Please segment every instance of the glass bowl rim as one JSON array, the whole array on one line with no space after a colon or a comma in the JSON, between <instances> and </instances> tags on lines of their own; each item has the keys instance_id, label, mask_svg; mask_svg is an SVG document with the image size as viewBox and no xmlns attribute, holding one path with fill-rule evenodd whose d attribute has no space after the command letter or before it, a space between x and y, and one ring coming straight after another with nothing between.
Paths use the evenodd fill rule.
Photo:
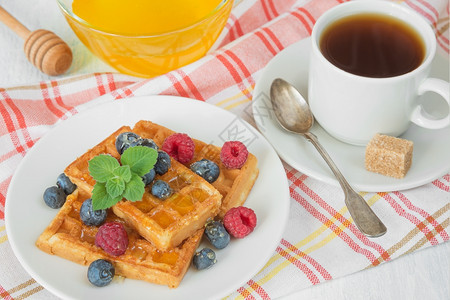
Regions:
<instances>
[{"instance_id":1,"label":"glass bowl rim","mask_svg":"<svg viewBox=\"0 0 450 300\"><path fill-rule=\"evenodd\" d=\"M207 21L218 13L220 13L224 7L226 7L229 3L235 0L221 0L219 4L211 11L205 16L199 20L185 27L169 31L157 33L133 35L128 35L121 33L113 32L109 32L97 27L92 25L76 15L72 12L72 8L68 9L65 4L63 0L56 0L58 5L65 16L82 25L86 27L90 30L95 31L104 35L107 35L124 38L147 38L168 36L174 34L189 30ZM72 0L71 3L74 1Z\"/></svg>"}]
</instances>

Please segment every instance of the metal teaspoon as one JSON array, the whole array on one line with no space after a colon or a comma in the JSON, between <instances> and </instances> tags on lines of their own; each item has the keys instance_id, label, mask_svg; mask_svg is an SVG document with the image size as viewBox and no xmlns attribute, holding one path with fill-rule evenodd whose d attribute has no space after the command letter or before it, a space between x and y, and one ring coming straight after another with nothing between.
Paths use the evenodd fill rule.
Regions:
<instances>
[{"instance_id":1,"label":"metal teaspoon","mask_svg":"<svg viewBox=\"0 0 450 300\"><path fill-rule=\"evenodd\" d=\"M383 235L387 230L385 226L362 197L358 193L354 191L320 143L315 135L309 131L314 123L314 117L307 103L298 91L290 84L283 79L277 78L272 83L270 91L270 96L274 112L280 125L286 130L291 132L300 134L313 144L331 169L338 180L344 192L345 198L345 203L358 229L364 234L370 237L378 237Z\"/></svg>"}]
</instances>

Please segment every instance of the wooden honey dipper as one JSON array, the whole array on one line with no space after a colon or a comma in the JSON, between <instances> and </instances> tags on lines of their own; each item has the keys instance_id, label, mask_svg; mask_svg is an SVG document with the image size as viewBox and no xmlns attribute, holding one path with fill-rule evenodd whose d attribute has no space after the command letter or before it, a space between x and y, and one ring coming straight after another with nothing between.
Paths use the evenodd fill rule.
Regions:
<instances>
[{"instance_id":1,"label":"wooden honey dipper","mask_svg":"<svg viewBox=\"0 0 450 300\"><path fill-rule=\"evenodd\" d=\"M46 74L53 76L61 75L68 70L72 62L72 52L68 45L64 41L51 31L40 29L32 32L0 6L0 20L24 40L24 51L28 60L41 71Z\"/></svg>"}]
</instances>

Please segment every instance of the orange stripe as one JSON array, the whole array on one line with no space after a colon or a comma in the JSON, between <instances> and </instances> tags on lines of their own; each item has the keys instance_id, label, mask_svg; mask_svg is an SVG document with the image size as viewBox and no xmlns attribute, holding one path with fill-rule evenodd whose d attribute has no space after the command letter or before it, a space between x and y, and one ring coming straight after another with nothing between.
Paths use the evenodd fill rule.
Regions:
<instances>
[{"instance_id":1,"label":"orange stripe","mask_svg":"<svg viewBox=\"0 0 450 300\"><path fill-rule=\"evenodd\" d=\"M406 196L402 193L398 192L394 192L394 193L406 206L410 210L418 213L428 221L431 225L437 229L439 229L436 227L440 227L440 224L429 214L424 210L412 204ZM442 236L444 239L448 239L448 236L444 231ZM439 231L442 232L442 231L443 230Z\"/></svg>"},{"instance_id":2,"label":"orange stripe","mask_svg":"<svg viewBox=\"0 0 450 300\"><path fill-rule=\"evenodd\" d=\"M238 292L246 299L255 299L248 290L242 287L241 287L236 291Z\"/></svg>"},{"instance_id":3,"label":"orange stripe","mask_svg":"<svg viewBox=\"0 0 450 300\"><path fill-rule=\"evenodd\" d=\"M42 286L38 286L14 298L16 300L24 299L29 297L44 289Z\"/></svg>"},{"instance_id":4,"label":"orange stripe","mask_svg":"<svg viewBox=\"0 0 450 300\"><path fill-rule=\"evenodd\" d=\"M9 293L0 285L0 297L4 299L8 299L9 300L9 299L13 300L13 299Z\"/></svg>"},{"instance_id":5,"label":"orange stripe","mask_svg":"<svg viewBox=\"0 0 450 300\"><path fill-rule=\"evenodd\" d=\"M417 227L429 240L432 245L434 245L438 244L437 240L432 236L429 235L429 229L423 224L424 223L419 221L419 219L411 214L405 211L390 194L386 193L378 193L380 194L384 194L383 198L387 201L398 215L404 218L409 221Z\"/></svg>"},{"instance_id":6,"label":"orange stripe","mask_svg":"<svg viewBox=\"0 0 450 300\"><path fill-rule=\"evenodd\" d=\"M259 295L263 298L261 299L270 299L270 297L267 293L262 287L261 285L260 285L256 282L252 280L249 280L247 284Z\"/></svg>"},{"instance_id":7,"label":"orange stripe","mask_svg":"<svg viewBox=\"0 0 450 300\"><path fill-rule=\"evenodd\" d=\"M386 255L390 256L394 255L397 251L405 245L415 236L421 232L418 227L415 227L398 242L390 248L386 250L387 254ZM407 250L404 254L410 253L422 247L429 239L424 237L417 242L411 249ZM442 224L431 232L435 232L435 235L440 234L449 224L450 219L446 218ZM434 219L438 218L448 211L450 207L450 205L446 205L440 209L433 214ZM381 263L386 260L382 254L381 256L376 259ZM370 268L375 265L371 264L364 269ZM443 239L447 242L448 240Z\"/></svg>"}]
</instances>

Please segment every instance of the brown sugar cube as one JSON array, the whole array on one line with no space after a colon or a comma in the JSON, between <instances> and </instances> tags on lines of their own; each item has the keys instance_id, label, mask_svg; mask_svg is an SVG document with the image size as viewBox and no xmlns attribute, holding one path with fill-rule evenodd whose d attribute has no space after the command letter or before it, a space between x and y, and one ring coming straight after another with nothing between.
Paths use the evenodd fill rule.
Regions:
<instances>
[{"instance_id":1,"label":"brown sugar cube","mask_svg":"<svg viewBox=\"0 0 450 300\"><path fill-rule=\"evenodd\" d=\"M369 171L379 173L383 175L399 178L403 178L409 170L412 162L413 142L408 140L385 135L380 134L376 134L367 145L365 155L365 168Z\"/></svg>"}]
</instances>

